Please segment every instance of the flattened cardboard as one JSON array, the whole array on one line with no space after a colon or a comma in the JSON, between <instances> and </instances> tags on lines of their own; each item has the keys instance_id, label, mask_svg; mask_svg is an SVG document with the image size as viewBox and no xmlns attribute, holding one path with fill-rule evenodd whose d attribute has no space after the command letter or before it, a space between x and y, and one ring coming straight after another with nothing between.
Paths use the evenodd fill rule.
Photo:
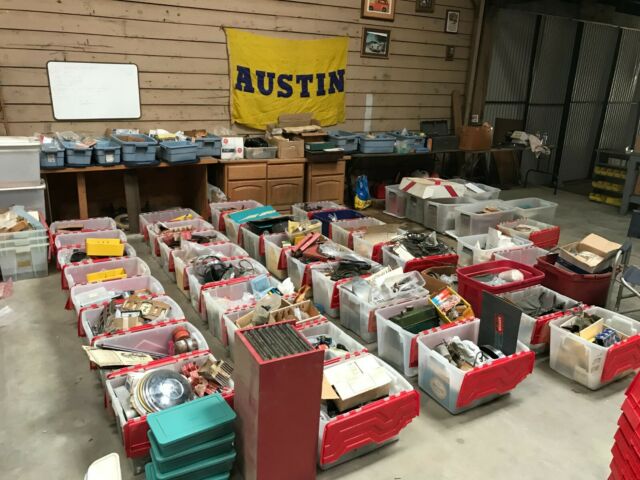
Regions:
<instances>
[{"instance_id":1,"label":"flattened cardboard","mask_svg":"<svg viewBox=\"0 0 640 480\"><path fill-rule=\"evenodd\" d=\"M414 177L406 177L401 180L400 190L422 199L431 198L431 199L448 198L455 198L462 197L467 190L465 186L461 184L437 179L429 179Z\"/></svg>"},{"instance_id":2,"label":"flattened cardboard","mask_svg":"<svg viewBox=\"0 0 640 480\"><path fill-rule=\"evenodd\" d=\"M376 244L391 241L400 234L399 231L403 228L403 224L386 224L384 225L380 225L368 226L361 229L359 228L355 230L362 232L358 235L369 242Z\"/></svg>"},{"instance_id":3,"label":"flattened cardboard","mask_svg":"<svg viewBox=\"0 0 640 480\"><path fill-rule=\"evenodd\" d=\"M486 345L490 345L498 349L508 356L516 353L519 329L522 312L516 306L505 300L487 292L483 292L482 311L478 341L478 346ZM502 327L502 333L496 330L499 323Z\"/></svg>"}]
</instances>

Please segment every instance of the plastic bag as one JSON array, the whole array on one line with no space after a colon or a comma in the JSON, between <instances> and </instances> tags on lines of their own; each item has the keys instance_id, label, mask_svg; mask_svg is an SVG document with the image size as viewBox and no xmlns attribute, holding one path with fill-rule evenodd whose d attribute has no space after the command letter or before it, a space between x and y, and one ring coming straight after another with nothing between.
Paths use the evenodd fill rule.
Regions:
<instances>
[{"instance_id":1,"label":"plastic bag","mask_svg":"<svg viewBox=\"0 0 640 480\"><path fill-rule=\"evenodd\" d=\"M356 210L363 210L369 207L371 203L369 191L368 180L367 176L362 175L357 178L356 183L356 193L355 197L354 204Z\"/></svg>"}]
</instances>

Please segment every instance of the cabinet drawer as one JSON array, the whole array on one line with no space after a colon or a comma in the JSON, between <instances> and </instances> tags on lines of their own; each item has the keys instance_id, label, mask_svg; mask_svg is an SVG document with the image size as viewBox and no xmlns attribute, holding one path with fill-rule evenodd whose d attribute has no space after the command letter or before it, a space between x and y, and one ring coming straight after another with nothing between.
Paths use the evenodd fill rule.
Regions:
<instances>
[{"instance_id":1,"label":"cabinet drawer","mask_svg":"<svg viewBox=\"0 0 640 480\"><path fill-rule=\"evenodd\" d=\"M304 188L303 177L298 178L274 180L270 180L267 182L268 198L267 202L272 205L289 205L302 202L304 199Z\"/></svg>"},{"instance_id":2,"label":"cabinet drawer","mask_svg":"<svg viewBox=\"0 0 640 480\"><path fill-rule=\"evenodd\" d=\"M266 179L267 168L266 163L251 163L239 165L225 165L227 180L243 180L262 179Z\"/></svg>"},{"instance_id":3,"label":"cabinet drawer","mask_svg":"<svg viewBox=\"0 0 640 480\"><path fill-rule=\"evenodd\" d=\"M268 165L267 169L268 171L268 179L291 178L302 178L304 175L304 163L292 163L288 164Z\"/></svg>"},{"instance_id":4,"label":"cabinet drawer","mask_svg":"<svg viewBox=\"0 0 640 480\"><path fill-rule=\"evenodd\" d=\"M231 181L227 183L227 190L225 193L230 201L250 200L254 200L261 203L266 203L266 180L245 180L243 181Z\"/></svg>"},{"instance_id":5,"label":"cabinet drawer","mask_svg":"<svg viewBox=\"0 0 640 480\"><path fill-rule=\"evenodd\" d=\"M344 189L345 185L344 180L344 175L335 175L333 176L327 176L311 178L308 178L307 187L307 196L306 201L335 201L336 203L343 204L344 196Z\"/></svg>"},{"instance_id":6,"label":"cabinet drawer","mask_svg":"<svg viewBox=\"0 0 640 480\"><path fill-rule=\"evenodd\" d=\"M345 161L340 161L336 162L322 163L309 164L309 171L308 171L311 176L326 175L336 175L345 173Z\"/></svg>"}]
</instances>

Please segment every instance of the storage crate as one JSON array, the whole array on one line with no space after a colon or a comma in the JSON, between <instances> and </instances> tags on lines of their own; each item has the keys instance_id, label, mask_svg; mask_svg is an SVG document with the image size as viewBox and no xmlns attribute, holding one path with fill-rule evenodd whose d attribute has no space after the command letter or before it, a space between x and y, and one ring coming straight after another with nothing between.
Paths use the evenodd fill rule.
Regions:
<instances>
[{"instance_id":1,"label":"storage crate","mask_svg":"<svg viewBox=\"0 0 640 480\"><path fill-rule=\"evenodd\" d=\"M506 250L501 250L494 252L494 260L509 260L531 266L536 266L539 258L548 254L548 251L535 246L528 246L528 247Z\"/></svg>"},{"instance_id":2,"label":"storage crate","mask_svg":"<svg viewBox=\"0 0 640 480\"><path fill-rule=\"evenodd\" d=\"M408 194L400 189L399 184L393 185L385 186L385 208L384 213L401 219L405 218L406 212L406 203Z\"/></svg>"},{"instance_id":3,"label":"storage crate","mask_svg":"<svg viewBox=\"0 0 640 480\"><path fill-rule=\"evenodd\" d=\"M57 235L64 235L72 233L78 233L78 230L68 231L64 230L66 227L73 226L80 224L82 225L80 232L91 232L99 230L116 230L117 226L114 219L108 217L98 217L100 218L95 218L72 220L64 220L51 223L49 229L50 235L54 241Z\"/></svg>"},{"instance_id":4,"label":"storage crate","mask_svg":"<svg viewBox=\"0 0 640 480\"><path fill-rule=\"evenodd\" d=\"M77 142L60 140L61 143L65 151L65 165L71 167L83 167L91 165L92 151L92 147L80 146Z\"/></svg>"},{"instance_id":5,"label":"storage crate","mask_svg":"<svg viewBox=\"0 0 640 480\"><path fill-rule=\"evenodd\" d=\"M132 166L157 164L156 155L158 146L158 142L150 136L142 134L114 134L111 138L121 146L121 159L124 164Z\"/></svg>"},{"instance_id":6,"label":"storage crate","mask_svg":"<svg viewBox=\"0 0 640 480\"><path fill-rule=\"evenodd\" d=\"M441 266L458 266L458 255L454 254L437 255L417 258L407 261L402 259L395 253L390 245L386 245L382 247L382 264L394 268L402 268L404 272L421 271L429 268Z\"/></svg>"},{"instance_id":7,"label":"storage crate","mask_svg":"<svg viewBox=\"0 0 640 480\"><path fill-rule=\"evenodd\" d=\"M287 233L277 233L279 234L264 235L265 256L266 266L270 273L276 278L280 280L287 278L287 262L286 251L292 247Z\"/></svg>"},{"instance_id":8,"label":"storage crate","mask_svg":"<svg viewBox=\"0 0 640 480\"><path fill-rule=\"evenodd\" d=\"M549 326L550 321L561 316L565 316L567 311L580 309L581 303L547 288L541 285L535 285L530 287L501 294L499 296L521 308L519 304L526 302L528 298L534 298L538 301L545 299L545 303L558 309L558 312L548 314L531 316L523 311L521 315L518 338L521 342L530 348L538 350L543 349L549 344L550 333Z\"/></svg>"},{"instance_id":9,"label":"storage crate","mask_svg":"<svg viewBox=\"0 0 640 480\"><path fill-rule=\"evenodd\" d=\"M512 237L519 237L528 239L536 246L542 249L552 249L558 245L560 236L560 227L540 222L529 218L500 223L496 228L502 232ZM524 232L516 228L521 225L526 225L540 229L532 232Z\"/></svg>"},{"instance_id":10,"label":"storage crate","mask_svg":"<svg viewBox=\"0 0 640 480\"><path fill-rule=\"evenodd\" d=\"M451 364L435 350L438 345L454 336L477 343L479 334L480 320L475 319L470 321L454 322L428 331L420 335L417 341L419 373L418 383L420 388L451 413L457 414L488 402L514 389L533 371L535 356L524 344L518 342L515 354L489 362L466 372L459 369Z\"/></svg>"},{"instance_id":11,"label":"storage crate","mask_svg":"<svg viewBox=\"0 0 640 480\"><path fill-rule=\"evenodd\" d=\"M55 250L58 251L61 249L78 247L84 250L87 237L88 238L118 239L122 244L127 243L127 238L125 233L121 230L113 230L103 230L87 231L68 233L56 236L54 242ZM60 268L61 264L58 264L58 268Z\"/></svg>"},{"instance_id":12,"label":"storage crate","mask_svg":"<svg viewBox=\"0 0 640 480\"><path fill-rule=\"evenodd\" d=\"M350 237L350 242L352 243L354 252L357 254L381 264L383 264L383 248L389 244L395 237L405 234L406 232L400 228L398 228L395 233L388 236L389 240L376 243L365 238L365 234L355 231L351 232Z\"/></svg>"},{"instance_id":13,"label":"storage crate","mask_svg":"<svg viewBox=\"0 0 640 480\"><path fill-rule=\"evenodd\" d=\"M0 233L0 249L5 241L30 240L39 239L46 242L48 238L48 228L41 212L38 212L39 216L37 219L32 216L21 206L12 206L9 211L19 216L25 218L32 227L32 229L15 232L8 232Z\"/></svg>"},{"instance_id":14,"label":"storage crate","mask_svg":"<svg viewBox=\"0 0 640 480\"><path fill-rule=\"evenodd\" d=\"M238 244L242 245L244 249L248 252L249 256L263 264L265 264L265 247L264 240L265 234L258 235L244 226L241 226Z\"/></svg>"},{"instance_id":15,"label":"storage crate","mask_svg":"<svg viewBox=\"0 0 640 480\"><path fill-rule=\"evenodd\" d=\"M463 197L475 201L497 200L500 197L501 189L494 187L475 182L470 182L465 179L458 178L454 179L451 179L452 182L468 185Z\"/></svg>"},{"instance_id":16,"label":"storage crate","mask_svg":"<svg viewBox=\"0 0 640 480\"><path fill-rule=\"evenodd\" d=\"M185 230L196 231L206 231L215 230L213 226L202 218L195 218L191 220L169 221L162 222L168 229L177 228L184 228ZM148 226L148 235L151 251L156 257L160 257L160 248L158 242L158 238L163 232L158 231L156 226L158 222Z\"/></svg>"},{"instance_id":17,"label":"storage crate","mask_svg":"<svg viewBox=\"0 0 640 480\"><path fill-rule=\"evenodd\" d=\"M537 220L544 223L550 224L554 222L556 210L559 204L538 198L523 198L520 199L505 201L505 204L515 208L516 215L519 217L529 218Z\"/></svg>"},{"instance_id":18,"label":"storage crate","mask_svg":"<svg viewBox=\"0 0 640 480\"><path fill-rule=\"evenodd\" d=\"M197 156L200 157L209 156L219 158L221 155L221 151L222 141L221 137L213 135L209 135L202 137L188 137L187 140L196 144L197 150Z\"/></svg>"},{"instance_id":19,"label":"storage crate","mask_svg":"<svg viewBox=\"0 0 640 480\"><path fill-rule=\"evenodd\" d=\"M186 141L162 141L159 145L159 152L158 157L162 160L172 164L197 163L197 146L191 142L184 140Z\"/></svg>"},{"instance_id":20,"label":"storage crate","mask_svg":"<svg viewBox=\"0 0 640 480\"><path fill-rule=\"evenodd\" d=\"M560 374L577 382L592 390L598 389L611 382L640 369L640 322L629 317L597 307L584 309L586 313L596 315L604 319L605 326L611 328L629 337L607 348L596 344L562 328L562 325L569 321L573 313L550 322L550 367Z\"/></svg>"},{"instance_id":21,"label":"storage crate","mask_svg":"<svg viewBox=\"0 0 640 480\"><path fill-rule=\"evenodd\" d=\"M287 250L285 254L287 258L287 270L289 277L293 284L295 289L298 290L304 286L312 286L311 270L317 266L327 262L321 262L305 263L291 255L291 250Z\"/></svg>"},{"instance_id":22,"label":"storage crate","mask_svg":"<svg viewBox=\"0 0 640 480\"><path fill-rule=\"evenodd\" d=\"M393 153L395 146L395 137L385 134L378 134L374 136L369 136L361 133L358 140L360 153L373 154Z\"/></svg>"},{"instance_id":23,"label":"storage crate","mask_svg":"<svg viewBox=\"0 0 640 480\"><path fill-rule=\"evenodd\" d=\"M32 137L0 136L0 171L2 171L2 177L0 180L0 189L16 187L37 187L41 184L40 175L40 144L37 138Z\"/></svg>"},{"instance_id":24,"label":"storage crate","mask_svg":"<svg viewBox=\"0 0 640 480\"><path fill-rule=\"evenodd\" d=\"M369 226L385 225L385 222L384 222L372 217L364 217L353 219L336 221L330 224L330 238L336 243L353 250L354 246L353 236L359 231L363 231Z\"/></svg>"},{"instance_id":25,"label":"storage crate","mask_svg":"<svg viewBox=\"0 0 640 480\"><path fill-rule=\"evenodd\" d=\"M462 236L477 235L487 233L489 228L494 228L500 223L512 220L516 218L515 207L509 205L499 200L489 200L456 207L454 211L455 213L455 232L457 236ZM483 213L484 208L491 207L500 209L499 211L491 213Z\"/></svg>"},{"instance_id":26,"label":"storage crate","mask_svg":"<svg viewBox=\"0 0 640 480\"><path fill-rule=\"evenodd\" d=\"M545 276L542 284L547 287L562 294L579 301L587 305L606 306L608 298L612 272L596 274L580 274L570 271L556 263L558 258L558 254L550 254L543 257L539 257L535 267L539 270L543 272Z\"/></svg>"},{"instance_id":27,"label":"storage crate","mask_svg":"<svg viewBox=\"0 0 640 480\"><path fill-rule=\"evenodd\" d=\"M17 186L2 188L0 188L0 208L5 208L11 206L19 205L24 207L28 210L36 210L43 213L46 211L45 196L46 183L42 179L40 185L35 187L27 186Z\"/></svg>"},{"instance_id":28,"label":"storage crate","mask_svg":"<svg viewBox=\"0 0 640 480\"><path fill-rule=\"evenodd\" d=\"M245 159L275 159L277 155L278 150L278 146L271 146L267 147L245 147Z\"/></svg>"},{"instance_id":29,"label":"storage crate","mask_svg":"<svg viewBox=\"0 0 640 480\"><path fill-rule=\"evenodd\" d=\"M148 230L149 225L160 222L176 221L183 217L189 217L188 219L202 218L200 215L191 209L187 208L175 208L165 210L143 213L139 214L139 226L140 230L139 233L143 235L145 241L149 241Z\"/></svg>"},{"instance_id":30,"label":"storage crate","mask_svg":"<svg viewBox=\"0 0 640 480\"><path fill-rule=\"evenodd\" d=\"M313 337L323 336L331 338L335 344L339 344L347 348L345 353L353 353L363 351L367 351L365 347L329 320L323 317L318 318L306 321L302 323L298 323L295 328L305 337L309 339ZM344 356L336 353L330 349L324 349L325 361Z\"/></svg>"},{"instance_id":31,"label":"storage crate","mask_svg":"<svg viewBox=\"0 0 640 480\"><path fill-rule=\"evenodd\" d=\"M144 275L124 279L107 281L94 284L86 284L76 285L70 289L70 301L78 315L80 312L81 308L108 300L114 295L124 292L132 292L138 290L147 290L152 294L160 295L165 293L164 287L154 276Z\"/></svg>"},{"instance_id":32,"label":"storage crate","mask_svg":"<svg viewBox=\"0 0 640 480\"><path fill-rule=\"evenodd\" d=\"M413 298L427 297L429 292L424 289L424 280L418 272L413 272L406 275L403 273L394 278L399 281L402 278L411 277L420 287L412 291L399 294L393 299L383 303L375 303L370 299L366 300L362 299L351 291L350 286L351 280L340 284L338 287L339 293L339 301L340 323L346 328L357 334L366 343L371 343L377 340L375 313L377 309L403 302Z\"/></svg>"},{"instance_id":33,"label":"storage crate","mask_svg":"<svg viewBox=\"0 0 640 480\"><path fill-rule=\"evenodd\" d=\"M121 160L121 148L119 144L108 138L99 138L93 148L93 161L99 165L107 166L120 164Z\"/></svg>"},{"instance_id":34,"label":"storage crate","mask_svg":"<svg viewBox=\"0 0 640 480\"><path fill-rule=\"evenodd\" d=\"M508 247L502 246L491 248L486 248L489 234L475 235L457 238L457 244L458 262L460 266L474 265L490 261L494 258L494 253L504 251L529 247L532 246L532 242L523 238L515 237L510 239L514 244Z\"/></svg>"},{"instance_id":35,"label":"storage crate","mask_svg":"<svg viewBox=\"0 0 640 480\"><path fill-rule=\"evenodd\" d=\"M214 203L210 203L211 217L211 223L213 224L214 228L221 232L226 232L226 224L225 219L226 215L235 211L250 209L263 206L261 203L253 200L245 200L243 201L222 202Z\"/></svg>"},{"instance_id":36,"label":"storage crate","mask_svg":"<svg viewBox=\"0 0 640 480\"><path fill-rule=\"evenodd\" d=\"M345 153L350 153L358 151L358 135L349 132L337 130L328 131L328 136L329 140L335 142L338 148L342 148Z\"/></svg>"},{"instance_id":37,"label":"storage crate","mask_svg":"<svg viewBox=\"0 0 640 480\"><path fill-rule=\"evenodd\" d=\"M503 260L499 260L461 268L457 269L458 277L458 293L470 303L476 315L481 318L482 308L482 295L484 291L496 295L524 288L542 283L545 277L544 273L530 266L511 261ZM480 282L477 278L484 275L495 274L499 274L511 270L519 270L522 274L524 278L520 281L513 281L497 286L491 286L485 283Z\"/></svg>"},{"instance_id":38,"label":"storage crate","mask_svg":"<svg viewBox=\"0 0 640 480\"><path fill-rule=\"evenodd\" d=\"M309 220L313 218L314 213L324 211L329 211L345 209L347 208L332 201L317 201L315 202L308 202L293 204L292 207L292 214L295 220L298 221Z\"/></svg>"},{"instance_id":39,"label":"storage crate","mask_svg":"<svg viewBox=\"0 0 640 480\"><path fill-rule=\"evenodd\" d=\"M41 144L39 157L40 161L40 169L51 169L64 168L65 150L57 140L55 140L51 143L45 144Z\"/></svg>"},{"instance_id":40,"label":"storage crate","mask_svg":"<svg viewBox=\"0 0 640 480\"><path fill-rule=\"evenodd\" d=\"M335 359L325 363L325 372L332 367L361 358L369 357L382 367L391 379L389 395L368 403L361 407L330 418L323 409L320 414L318 445L320 468L324 470L358 457L372 451L398 439L400 432L419 414L420 402L419 394L406 379L384 362L367 352L363 352L346 357Z\"/></svg>"},{"instance_id":41,"label":"storage crate","mask_svg":"<svg viewBox=\"0 0 640 480\"><path fill-rule=\"evenodd\" d=\"M342 210L327 211L313 212L312 218L322 222L322 234L332 239L332 230L331 226L334 221L347 220L363 218L366 216L356 211L347 209L340 209Z\"/></svg>"},{"instance_id":42,"label":"storage crate","mask_svg":"<svg viewBox=\"0 0 640 480\"><path fill-rule=\"evenodd\" d=\"M424 202L423 223L425 227L436 231L442 233L455 229L455 209L459 206L476 202L470 198L459 197L457 198L448 198L429 200Z\"/></svg>"},{"instance_id":43,"label":"storage crate","mask_svg":"<svg viewBox=\"0 0 640 480\"><path fill-rule=\"evenodd\" d=\"M135 257L124 257L120 259L109 259L105 261L95 261L91 263L83 263L68 266L62 273L65 280L62 288L69 289L76 285L87 283L87 275L94 273L120 268L124 269L127 277L150 275L150 269L146 262L139 258Z\"/></svg>"},{"instance_id":44,"label":"storage crate","mask_svg":"<svg viewBox=\"0 0 640 480\"><path fill-rule=\"evenodd\" d=\"M122 257L104 258L94 259L90 258L77 262L71 262L71 257L76 250L84 250L84 245L73 245L60 249L56 253L56 265L59 270L61 270L61 278L62 288L65 288L66 282L64 275L65 269L72 265L86 264L99 262L109 260L115 260L129 257L134 258L137 256L134 248L130 244L125 244L124 249L124 254Z\"/></svg>"},{"instance_id":45,"label":"storage crate","mask_svg":"<svg viewBox=\"0 0 640 480\"><path fill-rule=\"evenodd\" d=\"M210 243L200 244L203 247L211 247L206 250L212 254L219 254L225 257L241 257L248 256L247 252L238 246L229 242L228 238L215 230L203 230L201 231L193 231L194 234L207 234L216 233L216 239ZM161 264L166 273L170 275L175 271L175 262L174 258L175 252L182 248L171 248L160 238L158 242L160 253ZM181 239L181 247L189 240Z\"/></svg>"},{"instance_id":46,"label":"storage crate","mask_svg":"<svg viewBox=\"0 0 640 480\"><path fill-rule=\"evenodd\" d=\"M419 153L429 151L425 149L425 143L426 137L423 136L417 133L409 132L405 135L400 130L388 133L396 139L395 151L399 153L408 153L417 152Z\"/></svg>"},{"instance_id":47,"label":"storage crate","mask_svg":"<svg viewBox=\"0 0 640 480\"><path fill-rule=\"evenodd\" d=\"M0 267L3 281L11 280L16 281L24 279L48 276L48 255L49 243L47 238L26 238L28 239L12 240L2 242L0 248Z\"/></svg>"}]
</instances>

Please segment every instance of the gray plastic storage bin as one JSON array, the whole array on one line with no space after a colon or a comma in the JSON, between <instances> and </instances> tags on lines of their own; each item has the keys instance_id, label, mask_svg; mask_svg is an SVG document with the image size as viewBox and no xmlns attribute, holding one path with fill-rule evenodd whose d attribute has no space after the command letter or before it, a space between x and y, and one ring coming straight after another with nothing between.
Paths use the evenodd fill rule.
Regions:
<instances>
[{"instance_id":1,"label":"gray plastic storage bin","mask_svg":"<svg viewBox=\"0 0 640 480\"><path fill-rule=\"evenodd\" d=\"M271 147L245 147L245 159L275 159L278 151L278 146L273 146Z\"/></svg>"},{"instance_id":2,"label":"gray plastic storage bin","mask_svg":"<svg viewBox=\"0 0 640 480\"><path fill-rule=\"evenodd\" d=\"M349 132L337 130L338 131L329 131L328 134L329 140L335 142L338 148L342 148L345 153L350 153L358 151L358 135Z\"/></svg>"},{"instance_id":3,"label":"gray plastic storage bin","mask_svg":"<svg viewBox=\"0 0 640 480\"><path fill-rule=\"evenodd\" d=\"M421 135L409 132L407 135L403 135L399 130L394 132L389 132L389 135L393 136L397 141L403 141L407 142L410 151L414 151L420 153L428 152L428 150L425 146L425 137L421 136Z\"/></svg>"},{"instance_id":4,"label":"gray plastic storage bin","mask_svg":"<svg viewBox=\"0 0 640 480\"><path fill-rule=\"evenodd\" d=\"M105 166L116 165L120 163L121 159L121 149L120 145L108 138L100 138L94 146L93 151L93 158L96 164Z\"/></svg>"},{"instance_id":5,"label":"gray plastic storage bin","mask_svg":"<svg viewBox=\"0 0 640 480\"><path fill-rule=\"evenodd\" d=\"M0 176L0 188L19 187L37 187L40 183L40 171L39 160L40 144L37 138L33 137L22 137L0 136L0 170L2 173Z\"/></svg>"},{"instance_id":6,"label":"gray plastic storage bin","mask_svg":"<svg viewBox=\"0 0 640 480\"><path fill-rule=\"evenodd\" d=\"M406 207L405 214L406 218L416 223L423 224L424 218L424 214L425 204L428 200L420 198L410 194L407 195L406 202Z\"/></svg>"},{"instance_id":7,"label":"gray plastic storage bin","mask_svg":"<svg viewBox=\"0 0 640 480\"><path fill-rule=\"evenodd\" d=\"M76 142L68 141L60 141L65 151L65 166L80 167L89 166L91 163L92 151L92 147L80 147Z\"/></svg>"},{"instance_id":8,"label":"gray plastic storage bin","mask_svg":"<svg viewBox=\"0 0 640 480\"><path fill-rule=\"evenodd\" d=\"M188 137L188 140L196 144L197 148L197 156L199 157L210 156L219 158L221 155L221 137L213 135L206 135L208 136L196 138L192 137Z\"/></svg>"},{"instance_id":9,"label":"gray plastic storage bin","mask_svg":"<svg viewBox=\"0 0 640 480\"><path fill-rule=\"evenodd\" d=\"M64 168L64 158L65 150L57 140L50 144L42 144L40 148L40 169L49 169Z\"/></svg>"},{"instance_id":10,"label":"gray plastic storage bin","mask_svg":"<svg viewBox=\"0 0 640 480\"><path fill-rule=\"evenodd\" d=\"M457 198L447 198L425 201L424 206L424 226L441 233L455 229L455 210L458 206L466 204L474 203L474 199L459 197Z\"/></svg>"},{"instance_id":11,"label":"gray plastic storage bin","mask_svg":"<svg viewBox=\"0 0 640 480\"><path fill-rule=\"evenodd\" d=\"M157 164L156 153L158 146L158 142L150 136L142 134L116 134L111 138L121 146L121 159L124 164L136 166L139 165L150 165Z\"/></svg>"},{"instance_id":12,"label":"gray plastic storage bin","mask_svg":"<svg viewBox=\"0 0 640 480\"><path fill-rule=\"evenodd\" d=\"M171 164L186 163L195 163L197 160L197 145L188 141L161 141L159 149L159 158Z\"/></svg>"},{"instance_id":13,"label":"gray plastic storage bin","mask_svg":"<svg viewBox=\"0 0 640 480\"><path fill-rule=\"evenodd\" d=\"M379 134L372 138L364 134L358 135L359 151L363 153L367 153L371 154L376 153L394 153L395 142L396 138L390 135L384 134Z\"/></svg>"}]
</instances>

